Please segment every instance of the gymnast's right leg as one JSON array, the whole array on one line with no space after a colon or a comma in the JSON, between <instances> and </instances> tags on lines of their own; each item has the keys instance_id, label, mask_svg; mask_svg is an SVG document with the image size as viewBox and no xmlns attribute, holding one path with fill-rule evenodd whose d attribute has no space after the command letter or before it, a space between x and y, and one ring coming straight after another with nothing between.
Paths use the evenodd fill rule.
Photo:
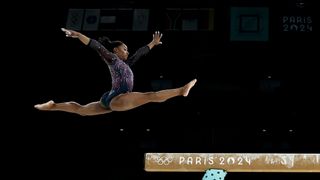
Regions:
<instances>
[{"instance_id":1,"label":"gymnast's right leg","mask_svg":"<svg viewBox=\"0 0 320 180\"><path fill-rule=\"evenodd\" d=\"M34 107L40 110L49 111L61 111L78 114L84 116L96 115L109 113L113 111L112 110L104 108L100 103L100 101L93 102L85 105L80 105L79 103L71 101L69 102L56 103L52 100L45 103L36 105Z\"/></svg>"}]
</instances>

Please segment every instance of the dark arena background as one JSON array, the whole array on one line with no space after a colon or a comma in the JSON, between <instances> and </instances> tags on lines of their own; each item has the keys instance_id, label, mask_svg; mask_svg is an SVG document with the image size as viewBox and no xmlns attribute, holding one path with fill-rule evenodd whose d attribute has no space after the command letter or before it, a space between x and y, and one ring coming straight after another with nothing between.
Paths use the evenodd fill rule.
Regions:
<instances>
[{"instance_id":1,"label":"dark arena background","mask_svg":"<svg viewBox=\"0 0 320 180\"><path fill-rule=\"evenodd\" d=\"M106 1L68 2L58 1L40 2L37 7L43 7L23 10L28 18L32 20L30 24L26 56L32 59L21 63L20 68L29 71L20 80L30 84L25 87L28 93L24 98L22 114L29 117L20 124L23 133L16 142L19 148L15 150L20 172L26 177L47 179L51 178L120 179L158 180L173 179L201 180L205 172L145 172L145 153L289 153L320 154L319 131L319 78L319 22L317 1L308 0L239 0L182 2L157 2L126 0L120 1ZM85 46L77 39L67 38L60 28L74 29L94 39L106 35L112 40L121 40L127 44L130 53L150 42L155 31L163 33L162 44L153 48L149 54L138 61L132 68L134 75L134 91L144 92L179 87L195 78L198 80L188 97L176 97L161 103L152 103L124 112L116 112L95 116L84 116L58 111L38 111L33 105L53 100L57 102L75 101L81 104L99 100L102 94L111 88L111 80L108 68L96 52ZM231 180L272 180L295 179L320 180L320 166L318 158L314 164L307 167L319 172L229 172L224 179Z\"/></svg>"}]
</instances>

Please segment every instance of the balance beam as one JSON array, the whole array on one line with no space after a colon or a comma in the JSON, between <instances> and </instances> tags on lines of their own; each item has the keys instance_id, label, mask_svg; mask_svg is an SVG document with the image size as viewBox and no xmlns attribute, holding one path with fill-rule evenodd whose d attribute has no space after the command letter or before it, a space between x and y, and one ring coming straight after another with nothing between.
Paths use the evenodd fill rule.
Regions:
<instances>
[{"instance_id":1,"label":"balance beam","mask_svg":"<svg viewBox=\"0 0 320 180\"><path fill-rule=\"evenodd\" d=\"M320 154L294 154L262 153L145 153L145 171L152 172L203 172L208 169L223 169L229 172L320 172Z\"/></svg>"}]
</instances>

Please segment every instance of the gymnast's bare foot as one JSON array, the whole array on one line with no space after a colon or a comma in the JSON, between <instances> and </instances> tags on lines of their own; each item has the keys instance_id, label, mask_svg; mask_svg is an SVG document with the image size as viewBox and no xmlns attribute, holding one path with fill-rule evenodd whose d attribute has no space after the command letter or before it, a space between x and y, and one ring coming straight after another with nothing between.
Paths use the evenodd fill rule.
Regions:
<instances>
[{"instance_id":1,"label":"gymnast's bare foot","mask_svg":"<svg viewBox=\"0 0 320 180\"><path fill-rule=\"evenodd\" d=\"M34 106L36 109L43 110L50 110L53 106L55 104L54 101L51 100L47 102L42 104L38 104Z\"/></svg>"},{"instance_id":2,"label":"gymnast's bare foot","mask_svg":"<svg viewBox=\"0 0 320 180\"><path fill-rule=\"evenodd\" d=\"M197 81L197 79L195 79L191 81L183 87L182 91L182 95L186 97L187 96L188 96L190 89L194 86Z\"/></svg>"}]
</instances>

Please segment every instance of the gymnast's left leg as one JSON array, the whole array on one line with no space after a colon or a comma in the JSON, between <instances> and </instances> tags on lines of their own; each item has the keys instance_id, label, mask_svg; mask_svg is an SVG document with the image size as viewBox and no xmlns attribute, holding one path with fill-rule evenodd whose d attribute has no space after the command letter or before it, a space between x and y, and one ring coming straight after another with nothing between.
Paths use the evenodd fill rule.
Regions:
<instances>
[{"instance_id":1,"label":"gymnast's left leg","mask_svg":"<svg viewBox=\"0 0 320 180\"><path fill-rule=\"evenodd\" d=\"M116 111L126 111L140 106L151 102L163 102L171 98L178 96L184 96L184 97L188 96L190 90L195 84L197 80L195 79L194 79L187 84L179 88L163 90L155 92L148 92L144 93L138 92L132 92L124 94L121 94L115 97L111 100L110 105L111 110Z\"/></svg>"}]
</instances>

